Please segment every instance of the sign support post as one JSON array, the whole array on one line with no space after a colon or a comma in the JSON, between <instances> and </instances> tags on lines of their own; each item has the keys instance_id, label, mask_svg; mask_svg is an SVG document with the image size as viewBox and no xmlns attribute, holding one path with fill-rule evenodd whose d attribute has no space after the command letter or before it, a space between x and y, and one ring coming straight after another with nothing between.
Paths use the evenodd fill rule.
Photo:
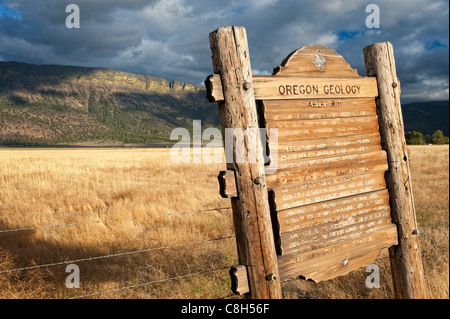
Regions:
<instances>
[{"instance_id":1,"label":"sign support post","mask_svg":"<svg viewBox=\"0 0 450 319\"><path fill-rule=\"evenodd\" d=\"M264 177L264 161L262 141L259 137L258 123L249 53L245 28L232 26L220 28L210 34L210 43L211 47L214 73L220 74L224 100L218 103L222 124L224 140L227 140L226 129L241 130L250 134L258 133L257 138L243 138L243 154L237 154L237 149L233 144L233 151L232 158L227 158L227 169L235 173L237 196L231 199L233 212L233 216L240 264L246 265L251 297L255 299L281 299L281 286L271 221L267 187ZM248 161L251 154L255 160ZM236 161L242 156L244 161ZM255 146L250 141L256 141Z\"/></svg>"},{"instance_id":2,"label":"sign support post","mask_svg":"<svg viewBox=\"0 0 450 319\"><path fill-rule=\"evenodd\" d=\"M389 192L392 220L397 226L399 244L392 246L389 250L395 294L397 298L413 299L426 298L426 287L420 251L417 223L416 219L407 149L405 138L400 99L400 84L397 77L392 44L388 42L374 44L364 48L365 67L367 76L377 77L379 96L376 100L377 110L379 120L381 141L382 148L387 151L389 169L386 175L386 181Z\"/></svg>"}]
</instances>

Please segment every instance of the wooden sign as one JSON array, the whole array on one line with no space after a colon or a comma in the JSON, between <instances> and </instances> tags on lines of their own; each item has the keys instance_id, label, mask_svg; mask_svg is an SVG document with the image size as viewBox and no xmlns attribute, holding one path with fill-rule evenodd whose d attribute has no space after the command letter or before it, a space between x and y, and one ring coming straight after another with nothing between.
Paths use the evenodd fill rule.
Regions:
<instances>
[{"instance_id":1,"label":"wooden sign","mask_svg":"<svg viewBox=\"0 0 450 319\"><path fill-rule=\"evenodd\" d=\"M393 59L378 63L373 55L366 64L369 73L377 73L377 77L361 77L335 50L319 45L308 45L291 53L274 72L273 76L252 76L245 31L242 27L221 28L210 34L214 73L205 80L208 101L219 103L223 128L253 128L256 123L267 131L266 142L271 167L276 168L272 174L264 174L252 164L227 163L228 170L219 175L221 196L232 199L239 255L242 265L246 265L249 285L240 292L249 290L253 297L280 296L279 281L297 277L317 282L332 279L373 263L383 248L389 248L393 262L403 265L392 271L396 291L406 298L423 297L423 272L418 251L410 247L418 247L415 228L415 215L411 200L404 204L398 195L412 198L411 187L401 190L410 180L406 153L402 155L399 146L405 148L402 121L397 115L400 107L397 100L399 94L398 79L387 84L385 78L391 79L395 72ZM395 132L388 132L389 116L396 125ZM267 204L270 209L271 233L268 232ZM418 263L412 265L401 254L408 255ZM395 140L399 136L403 137L392 146L386 138ZM256 203L261 206L254 211L244 207L251 207ZM257 275L255 265L266 267ZM405 230L400 238L397 225ZM417 270L417 275L407 271L408 267ZM273 264L275 251L278 268ZM256 227L253 233L244 230ZM261 165L260 156L255 165ZM250 218L256 213L255 222ZM418 294L412 291L418 286ZM402 219L410 221L403 225ZM247 143L247 150L253 147Z\"/></svg>"},{"instance_id":2,"label":"wooden sign","mask_svg":"<svg viewBox=\"0 0 450 319\"><path fill-rule=\"evenodd\" d=\"M381 148L375 102L378 92L375 78L360 78L344 59L333 50L320 45L310 45L293 52L276 71L272 78L290 75L292 87L286 85L278 89L281 96L294 96L297 91L309 93L295 96L302 100L278 100L262 101L267 129L278 128L278 143L269 148L278 148L278 170L276 174L267 176L268 188L272 190L271 203L277 246L280 275L284 280L297 276L317 282L339 276L374 262L382 249L397 244L397 231L391 220L388 195L383 176L388 167L386 154ZM305 87L294 88L295 83L304 83L297 79L307 78L311 88Z\"/></svg>"}]
</instances>

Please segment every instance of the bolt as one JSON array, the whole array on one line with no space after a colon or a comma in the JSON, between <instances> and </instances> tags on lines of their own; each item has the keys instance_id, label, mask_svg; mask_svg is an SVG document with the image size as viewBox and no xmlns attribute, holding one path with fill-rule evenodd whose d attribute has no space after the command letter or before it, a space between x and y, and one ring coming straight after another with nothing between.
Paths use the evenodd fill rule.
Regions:
<instances>
[{"instance_id":1,"label":"bolt","mask_svg":"<svg viewBox=\"0 0 450 319\"><path fill-rule=\"evenodd\" d=\"M243 86L245 90L249 90L252 86L253 85L249 82L245 82Z\"/></svg>"},{"instance_id":2,"label":"bolt","mask_svg":"<svg viewBox=\"0 0 450 319\"><path fill-rule=\"evenodd\" d=\"M254 179L254 183L258 185L262 184L263 182L264 184L264 177L257 177Z\"/></svg>"},{"instance_id":3,"label":"bolt","mask_svg":"<svg viewBox=\"0 0 450 319\"><path fill-rule=\"evenodd\" d=\"M275 281L277 278L278 277L274 274L270 273L266 275L266 280L269 281Z\"/></svg>"},{"instance_id":4,"label":"bolt","mask_svg":"<svg viewBox=\"0 0 450 319\"><path fill-rule=\"evenodd\" d=\"M392 85L393 88L395 88L399 85L395 82L393 82Z\"/></svg>"}]
</instances>

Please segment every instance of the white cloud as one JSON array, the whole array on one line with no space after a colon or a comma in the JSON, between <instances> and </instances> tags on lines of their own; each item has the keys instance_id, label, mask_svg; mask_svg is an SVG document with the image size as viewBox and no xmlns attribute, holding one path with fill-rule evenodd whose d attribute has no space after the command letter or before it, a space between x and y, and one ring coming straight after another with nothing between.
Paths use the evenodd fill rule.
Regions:
<instances>
[{"instance_id":1,"label":"white cloud","mask_svg":"<svg viewBox=\"0 0 450 319\"><path fill-rule=\"evenodd\" d=\"M272 73L265 69L252 69L252 75L272 75Z\"/></svg>"},{"instance_id":2,"label":"white cloud","mask_svg":"<svg viewBox=\"0 0 450 319\"><path fill-rule=\"evenodd\" d=\"M156 28L160 32L170 33L173 32L177 32L182 25L186 22L187 18L191 15L193 10L191 6L186 6L182 0L161 0L152 5L148 6L141 11L136 13L135 16L142 25L144 29Z\"/></svg>"},{"instance_id":3,"label":"white cloud","mask_svg":"<svg viewBox=\"0 0 450 319\"><path fill-rule=\"evenodd\" d=\"M419 40L415 40L399 48L399 52L400 52L406 55L419 55L425 53L426 50L423 42Z\"/></svg>"},{"instance_id":4,"label":"white cloud","mask_svg":"<svg viewBox=\"0 0 450 319\"><path fill-rule=\"evenodd\" d=\"M248 0L247 2L253 10L254 9L259 10L268 8L269 7L274 6L280 0Z\"/></svg>"},{"instance_id":5,"label":"white cloud","mask_svg":"<svg viewBox=\"0 0 450 319\"><path fill-rule=\"evenodd\" d=\"M333 1L327 1L319 2L318 5L323 10L329 13L336 15L341 15L351 11L357 10L361 5L361 1L359 0L335 0Z\"/></svg>"},{"instance_id":6,"label":"white cloud","mask_svg":"<svg viewBox=\"0 0 450 319\"><path fill-rule=\"evenodd\" d=\"M334 46L338 41L338 36L335 34L331 32L328 32L328 33L320 35L317 40L317 44L321 44L330 47Z\"/></svg>"},{"instance_id":7,"label":"white cloud","mask_svg":"<svg viewBox=\"0 0 450 319\"><path fill-rule=\"evenodd\" d=\"M410 87L408 91L404 92L402 87L402 98L411 101L419 101L442 100L449 100L449 81L448 77L431 77L422 73L417 76L417 82L413 83L409 85Z\"/></svg>"}]
</instances>

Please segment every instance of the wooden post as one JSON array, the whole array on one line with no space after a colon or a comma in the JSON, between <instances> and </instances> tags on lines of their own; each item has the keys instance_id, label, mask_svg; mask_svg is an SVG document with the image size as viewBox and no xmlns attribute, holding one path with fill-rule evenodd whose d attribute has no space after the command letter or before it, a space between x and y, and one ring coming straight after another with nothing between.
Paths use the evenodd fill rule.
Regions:
<instances>
[{"instance_id":1,"label":"wooden post","mask_svg":"<svg viewBox=\"0 0 450 319\"><path fill-rule=\"evenodd\" d=\"M419 244L418 231L413 197L408 154L406 145L400 99L400 84L396 74L395 63L392 44L388 42L374 44L364 48L365 65L367 76L376 76L379 94L379 98L376 99L380 130L382 148L387 151L389 170L386 174L386 181L389 192L392 217L393 222L397 224L399 244L391 247L389 251L395 293L397 298L414 299L427 297L426 288Z\"/></svg>"},{"instance_id":2,"label":"wooden post","mask_svg":"<svg viewBox=\"0 0 450 319\"><path fill-rule=\"evenodd\" d=\"M244 142L244 162L236 161L236 148L233 146L233 159L227 158L227 169L235 172L237 197L231 199L239 258L239 262L247 267L249 285L251 297L257 299L276 299L281 298L281 286L276 253L272 229L267 187L264 176L264 161L262 144L259 138L254 139L246 138ZM224 27L212 32L210 36L214 73L220 74L224 97L224 101L219 104L223 132L225 141L225 128L240 129L244 132L248 129L258 129L258 122L246 32L243 27ZM255 160L249 163L250 152L256 152ZM259 141L254 145L249 145L250 140Z\"/></svg>"}]
</instances>

